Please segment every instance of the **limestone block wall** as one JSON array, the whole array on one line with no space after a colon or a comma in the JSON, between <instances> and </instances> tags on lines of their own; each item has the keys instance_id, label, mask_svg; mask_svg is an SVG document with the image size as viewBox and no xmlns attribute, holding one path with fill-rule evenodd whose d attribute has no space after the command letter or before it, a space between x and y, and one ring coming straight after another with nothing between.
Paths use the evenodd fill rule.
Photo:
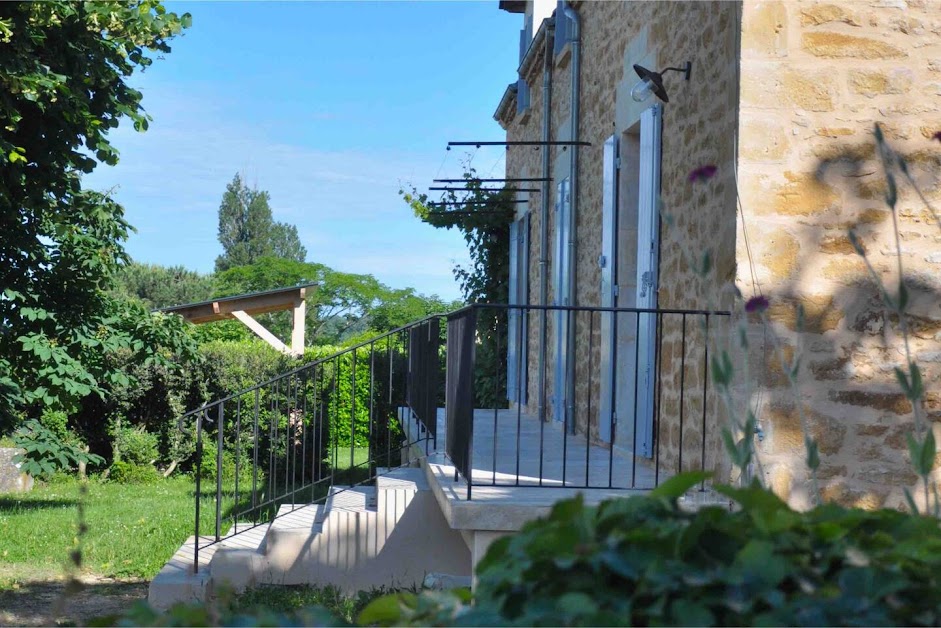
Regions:
<instances>
[{"instance_id":1,"label":"limestone block wall","mask_svg":"<svg viewBox=\"0 0 941 628\"><path fill-rule=\"evenodd\" d=\"M603 143L612 134L629 132L642 110L656 101L633 106L628 93L637 79L631 66L637 62L656 69L693 61L692 79L686 83L679 74L666 75L670 101L664 108L661 184L662 206L673 222L662 225L659 300L662 308L728 308L732 302L718 287L734 279L736 210L734 178L728 167L710 182L690 183L687 175L702 164L734 164L735 132L738 122L738 59L741 4L729 2L574 2L581 19L582 59L580 139L593 144L580 150L577 209L576 305L599 305L601 300L598 258L601 252ZM583 314L574 324L576 352L576 420L579 431L589 430L593 438L598 435L600 325L597 314L592 323ZM660 462L675 471L681 441L699 452L702 422L684 424L682 435L679 428L679 372L663 385ZM552 139L569 139L570 83L571 56L564 53L553 60L551 123ZM509 140L540 140L543 111L541 66L530 78L531 108L527 117L518 117L506 126ZM539 194L532 194L530 206L531 216L530 293L532 302L539 302ZM507 177L541 173L541 153L530 148L511 148L507 156ZM696 324L691 321L688 342L690 357L684 379L690 389L700 388L705 374L695 343ZM534 316L530 325L529 400L536 400L538 325ZM678 370L681 329L668 321L663 333L665 352ZM718 270L717 276L703 281L690 266L709 247ZM551 176L567 175L571 152L551 148ZM548 397L552 397L554 354L552 322L550 318L547 371ZM718 445L718 430L710 428L708 455L713 466ZM686 395L684 414L701 416L701 403ZM684 468L700 468L701 454L684 456ZM551 279L556 251L550 247L548 271ZM550 211L550 246L554 241L555 225ZM632 294L624 296L621 306L634 306ZM621 250L626 259L637 255L635 250Z\"/></svg>"},{"instance_id":2,"label":"limestone block wall","mask_svg":"<svg viewBox=\"0 0 941 628\"><path fill-rule=\"evenodd\" d=\"M869 2L747 1L743 4L738 177L742 205L736 244L736 283L747 296L761 291L771 299L770 330L752 323L752 363L759 371L751 401L759 406L766 435L761 447L764 472L773 488L797 505L807 504L808 484L796 406L798 397L821 448L823 497L862 507L900 506L903 487L914 487L917 480L909 464L905 436L912 424L911 407L900 393L892 370L906 360L897 322L884 314L878 291L846 235L849 228L856 228L876 272L895 292L898 278L892 215L884 200L885 185L872 137L873 123L881 123L891 144L904 155L928 198L938 202L941 147L932 137L941 127L941 11L935 1L880 0ZM927 377L929 416L938 419L941 400L938 392L941 375L941 230L909 187L902 185L897 214L903 265L914 295L911 349ZM790 393L779 361L772 350L772 336L778 337L787 360L800 354L802 367L798 395ZM795 304L805 306L804 333L798 334Z\"/></svg>"}]
</instances>

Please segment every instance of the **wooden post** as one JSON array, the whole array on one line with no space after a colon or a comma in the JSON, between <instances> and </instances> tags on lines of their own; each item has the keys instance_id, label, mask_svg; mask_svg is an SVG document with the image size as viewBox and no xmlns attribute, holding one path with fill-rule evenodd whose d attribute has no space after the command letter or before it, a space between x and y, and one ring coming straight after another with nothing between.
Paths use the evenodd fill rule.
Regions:
<instances>
[{"instance_id":1,"label":"wooden post","mask_svg":"<svg viewBox=\"0 0 941 628\"><path fill-rule=\"evenodd\" d=\"M303 355L305 343L306 302L302 289L300 298L295 301L293 312L293 322L292 329L291 348L294 355L299 357Z\"/></svg>"}]
</instances>

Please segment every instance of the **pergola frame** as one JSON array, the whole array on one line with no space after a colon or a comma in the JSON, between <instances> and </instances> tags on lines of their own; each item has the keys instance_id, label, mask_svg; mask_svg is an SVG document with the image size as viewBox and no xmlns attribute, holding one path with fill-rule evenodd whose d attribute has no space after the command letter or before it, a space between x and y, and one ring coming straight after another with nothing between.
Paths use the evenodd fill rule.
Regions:
<instances>
[{"instance_id":1,"label":"pergola frame","mask_svg":"<svg viewBox=\"0 0 941 628\"><path fill-rule=\"evenodd\" d=\"M197 303L174 306L156 310L161 312L178 314L193 324L201 324L230 319L239 320L264 341L280 352L297 357L303 354L305 343L306 296L319 284L309 283L290 287L215 299ZM253 315L280 311L293 310L291 342L290 348L256 320Z\"/></svg>"}]
</instances>

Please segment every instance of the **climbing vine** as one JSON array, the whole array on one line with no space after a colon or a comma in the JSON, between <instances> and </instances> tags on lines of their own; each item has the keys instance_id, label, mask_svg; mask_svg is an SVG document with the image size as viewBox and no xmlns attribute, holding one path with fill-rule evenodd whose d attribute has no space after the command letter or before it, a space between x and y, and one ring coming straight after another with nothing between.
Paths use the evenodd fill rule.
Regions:
<instances>
[{"instance_id":1,"label":"climbing vine","mask_svg":"<svg viewBox=\"0 0 941 628\"><path fill-rule=\"evenodd\" d=\"M470 266L455 265L453 271L467 303L506 303L508 298L509 260L509 227L515 216L511 191L484 188L474 169L469 167L463 175L464 182L461 190L444 192L438 202L448 203L447 207L437 207L427 194L419 193L413 186L411 191L401 190L401 195L412 209L416 217L437 228L457 229L463 234L471 260Z\"/></svg>"},{"instance_id":2,"label":"climbing vine","mask_svg":"<svg viewBox=\"0 0 941 628\"><path fill-rule=\"evenodd\" d=\"M445 191L438 202L430 201L427 195L412 187L411 191L402 190L401 194L418 218L436 228L457 229L463 234L471 261L469 266L456 265L452 271L460 286L466 303L503 304L508 303L510 237L510 227L515 215L512 192L505 189L497 190L484 188L474 168L467 167L463 175L463 184L462 189ZM505 310L482 309L478 313L478 331L477 366L475 374L475 387L478 407L491 407L505 404L506 397L506 365L507 319Z\"/></svg>"}]
</instances>

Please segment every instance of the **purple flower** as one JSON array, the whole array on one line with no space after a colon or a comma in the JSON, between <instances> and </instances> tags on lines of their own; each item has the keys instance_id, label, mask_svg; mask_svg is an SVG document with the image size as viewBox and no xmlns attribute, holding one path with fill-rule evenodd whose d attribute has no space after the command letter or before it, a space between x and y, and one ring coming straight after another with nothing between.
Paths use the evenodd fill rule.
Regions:
<instances>
[{"instance_id":1,"label":"purple flower","mask_svg":"<svg viewBox=\"0 0 941 628\"><path fill-rule=\"evenodd\" d=\"M937 131L933 136L932 139L936 140L940 142L941 142L941 131Z\"/></svg>"},{"instance_id":2,"label":"purple flower","mask_svg":"<svg viewBox=\"0 0 941 628\"><path fill-rule=\"evenodd\" d=\"M745 311L748 313L761 313L768 309L770 305L768 298L764 296L757 296L749 299L745 305Z\"/></svg>"},{"instance_id":3,"label":"purple flower","mask_svg":"<svg viewBox=\"0 0 941 628\"><path fill-rule=\"evenodd\" d=\"M688 181L692 183L699 181L704 181L713 177L717 172L717 166L710 164L708 165L701 166L691 171L688 177Z\"/></svg>"}]
</instances>

